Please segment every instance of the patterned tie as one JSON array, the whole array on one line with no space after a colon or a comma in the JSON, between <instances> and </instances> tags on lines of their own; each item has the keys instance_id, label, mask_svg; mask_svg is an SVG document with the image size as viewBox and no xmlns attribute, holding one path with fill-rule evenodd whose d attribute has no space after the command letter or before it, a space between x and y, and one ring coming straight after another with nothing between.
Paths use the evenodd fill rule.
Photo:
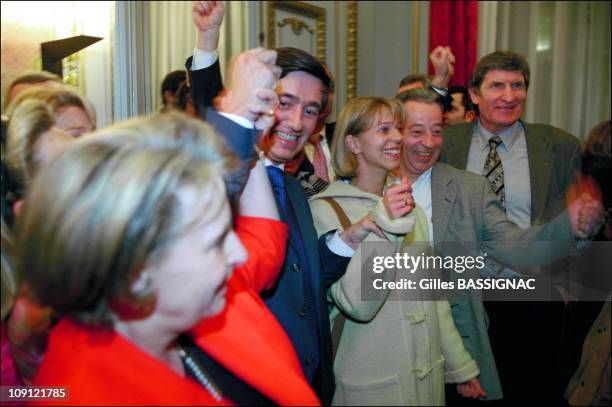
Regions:
<instances>
[{"instance_id":1,"label":"patterned tie","mask_svg":"<svg viewBox=\"0 0 612 407\"><path fill-rule=\"evenodd\" d=\"M499 136L494 136L489 139L490 150L486 158L483 170L483 175L488 178L490 184L505 209L505 200L504 177L502 162L497 150L497 148L502 141ZM496 276L498 276L504 268L504 266L490 257L487 257L486 263L490 269L494 271Z\"/></svg>"},{"instance_id":2,"label":"patterned tie","mask_svg":"<svg viewBox=\"0 0 612 407\"><path fill-rule=\"evenodd\" d=\"M503 167L500 156L497 151L497 148L502 141L499 136L492 136L489 140L490 151L486 159L483 170L483 175L488 178L490 184L504 207L505 209L505 200L504 177Z\"/></svg>"},{"instance_id":3,"label":"patterned tie","mask_svg":"<svg viewBox=\"0 0 612 407\"><path fill-rule=\"evenodd\" d=\"M312 141L313 147L314 145L313 165L316 175L323 180L328 183L330 182L329 179L327 161L321 143L321 136L317 137L316 136L316 140Z\"/></svg>"},{"instance_id":4,"label":"patterned tie","mask_svg":"<svg viewBox=\"0 0 612 407\"><path fill-rule=\"evenodd\" d=\"M280 211L283 219L288 224L290 239L295 245L297 249L300 262L299 266L302 273L304 292L304 301L305 315L303 315L306 319L315 349L313 357L318 355L318 331L317 327L311 279L311 272L302 236L294 209L289 199L283 171L276 167L267 165L266 169L275 194L278 201Z\"/></svg>"}]
</instances>

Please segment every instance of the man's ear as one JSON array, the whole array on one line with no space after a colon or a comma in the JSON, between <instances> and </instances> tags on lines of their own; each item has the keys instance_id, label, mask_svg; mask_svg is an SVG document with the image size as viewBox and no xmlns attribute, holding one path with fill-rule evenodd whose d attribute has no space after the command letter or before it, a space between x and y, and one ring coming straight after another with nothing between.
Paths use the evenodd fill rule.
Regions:
<instances>
[{"instance_id":1,"label":"man's ear","mask_svg":"<svg viewBox=\"0 0 612 407\"><path fill-rule=\"evenodd\" d=\"M23 199L20 199L13 203L12 210L14 215L16 219L19 219L23 208Z\"/></svg>"},{"instance_id":2,"label":"man's ear","mask_svg":"<svg viewBox=\"0 0 612 407\"><path fill-rule=\"evenodd\" d=\"M469 91L470 98L473 104L478 104L478 102L479 94L478 89L473 88L469 88L468 93Z\"/></svg>"},{"instance_id":3,"label":"man's ear","mask_svg":"<svg viewBox=\"0 0 612 407\"><path fill-rule=\"evenodd\" d=\"M471 122L476 118L476 114L475 111L471 110L469 111L467 111L464 118L466 121L467 122Z\"/></svg>"},{"instance_id":4,"label":"man's ear","mask_svg":"<svg viewBox=\"0 0 612 407\"><path fill-rule=\"evenodd\" d=\"M361 149L360 142L359 138L355 137L352 135L347 135L345 138L345 144L348 150L352 152L353 154L357 154L361 153Z\"/></svg>"}]
</instances>

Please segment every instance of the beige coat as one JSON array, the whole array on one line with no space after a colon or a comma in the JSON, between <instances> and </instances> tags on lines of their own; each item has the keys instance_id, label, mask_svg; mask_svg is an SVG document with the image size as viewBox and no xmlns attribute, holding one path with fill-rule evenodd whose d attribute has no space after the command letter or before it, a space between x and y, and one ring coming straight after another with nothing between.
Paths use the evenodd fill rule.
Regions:
<instances>
[{"instance_id":1,"label":"beige coat","mask_svg":"<svg viewBox=\"0 0 612 407\"><path fill-rule=\"evenodd\" d=\"M361 263L359 249L349 263L345 275L328 290L328 297L333 303L331 314L332 319L340 312L347 316L334 363L336 390L333 401L334 405L444 405L444 383L464 383L480 373L475 362L466 351L452 319L448 301L409 301L389 297L389 292L383 292L375 301L363 301L361 297ZM316 230L319 236L331 230L341 229L340 223L330 204L320 198L333 197L344 210L351 222L355 223L379 205L380 197L360 190L348 184L336 182L310 200ZM427 224L421 209L417 207L407 218L405 234L413 228L416 240L427 240ZM390 252L400 247L405 235L387 234ZM384 240L371 233L365 240L370 242ZM385 226L379 211L377 221L381 227Z\"/></svg>"}]
</instances>

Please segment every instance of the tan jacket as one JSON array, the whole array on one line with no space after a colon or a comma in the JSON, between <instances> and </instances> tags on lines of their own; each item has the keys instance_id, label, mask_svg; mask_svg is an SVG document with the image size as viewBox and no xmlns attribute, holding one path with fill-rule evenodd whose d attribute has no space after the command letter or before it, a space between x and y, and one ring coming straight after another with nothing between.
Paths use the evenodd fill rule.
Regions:
<instances>
[{"instance_id":1,"label":"tan jacket","mask_svg":"<svg viewBox=\"0 0 612 407\"><path fill-rule=\"evenodd\" d=\"M340 312L347 316L334 363L336 390L333 401L334 405L444 405L444 382L455 383L465 382L479 375L479 370L475 362L466 351L452 320L449 303L445 301L407 301L395 296L396 292L383 291L373 301L364 301L361 296L362 272L361 253L359 249L349 263L345 275L328 290L328 297L333 303L331 314L332 319ZM313 197L310 203L318 236L332 230L341 228L340 223L331 206L321 198L333 197L344 210L351 222L355 223L376 207L381 198L345 183L335 182L326 191ZM427 241L427 225L422 210L417 207L406 219L404 234L414 228L415 240ZM391 242L384 246L391 252L400 249L405 234L396 235L388 233L386 238ZM372 233L366 238L366 242L385 241ZM380 221L382 217L380 213L375 217ZM394 278L401 278L399 271ZM362 271L371 274L370 270Z\"/></svg>"}]
</instances>

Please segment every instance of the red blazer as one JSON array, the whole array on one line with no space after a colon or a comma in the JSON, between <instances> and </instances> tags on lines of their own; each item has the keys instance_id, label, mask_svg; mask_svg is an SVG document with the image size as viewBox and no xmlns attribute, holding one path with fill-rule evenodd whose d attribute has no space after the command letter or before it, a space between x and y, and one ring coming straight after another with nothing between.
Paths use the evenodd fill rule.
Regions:
<instances>
[{"instance_id":1,"label":"red blazer","mask_svg":"<svg viewBox=\"0 0 612 407\"><path fill-rule=\"evenodd\" d=\"M190 332L196 343L226 368L270 399L282 405L318 405L319 401L304 377L297 357L288 338L277 321L256 293L274 283L283 261L288 229L283 223L257 218L238 218L237 233L249 251L249 259L245 265L236 269L228 284L227 305L220 315L201 321ZM69 391L69 400L57 404L97 405L210 405L231 403L227 401L219 403L212 399L204 388L190 379L181 377L114 331L103 331L83 326L69 319L63 319L53 330L50 336L47 354L32 384L39 386L66 386ZM53 404L44 401L40 404Z\"/></svg>"}]
</instances>

